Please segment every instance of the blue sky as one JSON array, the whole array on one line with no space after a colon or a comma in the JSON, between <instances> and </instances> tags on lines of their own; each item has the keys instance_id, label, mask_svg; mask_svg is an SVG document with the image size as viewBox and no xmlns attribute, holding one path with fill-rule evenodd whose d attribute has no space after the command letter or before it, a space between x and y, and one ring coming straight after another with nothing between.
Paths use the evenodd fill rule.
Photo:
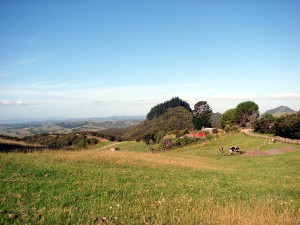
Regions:
<instances>
[{"instance_id":1,"label":"blue sky","mask_svg":"<svg viewBox=\"0 0 300 225\"><path fill-rule=\"evenodd\" d=\"M18 1L2 0L0 4L0 115L2 119L59 117L86 117L120 115L146 115L152 106L177 96L190 103L192 108L197 101L206 100L215 112L223 112L244 101L251 100L258 104L262 113L267 110L282 105L288 106L295 110L300 110L300 1L286 0L277 1L265 0L241 1L225 0L199 1L193 0L181 1L177 0L143 1L137 0L53 1Z\"/></svg>"}]
</instances>

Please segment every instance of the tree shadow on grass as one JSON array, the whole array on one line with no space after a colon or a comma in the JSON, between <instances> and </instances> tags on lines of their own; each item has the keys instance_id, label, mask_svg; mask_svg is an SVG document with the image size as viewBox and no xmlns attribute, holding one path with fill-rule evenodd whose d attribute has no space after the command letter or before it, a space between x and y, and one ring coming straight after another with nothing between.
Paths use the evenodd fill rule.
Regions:
<instances>
[{"instance_id":1,"label":"tree shadow on grass","mask_svg":"<svg viewBox=\"0 0 300 225\"><path fill-rule=\"evenodd\" d=\"M46 149L43 147L37 146L23 145L12 143L0 143L0 153L17 152L21 152L25 153L29 152L40 151Z\"/></svg>"}]
</instances>

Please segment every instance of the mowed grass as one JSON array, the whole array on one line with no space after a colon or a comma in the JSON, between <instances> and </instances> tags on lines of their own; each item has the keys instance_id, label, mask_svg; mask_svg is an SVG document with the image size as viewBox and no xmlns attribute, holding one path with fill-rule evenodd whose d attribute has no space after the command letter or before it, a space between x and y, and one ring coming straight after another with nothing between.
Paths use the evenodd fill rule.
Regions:
<instances>
[{"instance_id":1,"label":"mowed grass","mask_svg":"<svg viewBox=\"0 0 300 225\"><path fill-rule=\"evenodd\" d=\"M19 153L0 154L0 180L1 184L0 193L0 224L92 224L101 223L101 218L106 217L108 224L300 224L300 151L299 146L280 144L263 146L264 150L289 146L295 150L282 155L249 157L235 156L222 156L218 151L219 146L239 145L243 150L252 150L262 143L264 139L246 137L239 134L224 137L204 143L157 154L139 151L141 143L134 147L134 142L122 143L124 151L111 152L106 150L60 151L51 151L25 154Z\"/></svg>"}]
</instances>

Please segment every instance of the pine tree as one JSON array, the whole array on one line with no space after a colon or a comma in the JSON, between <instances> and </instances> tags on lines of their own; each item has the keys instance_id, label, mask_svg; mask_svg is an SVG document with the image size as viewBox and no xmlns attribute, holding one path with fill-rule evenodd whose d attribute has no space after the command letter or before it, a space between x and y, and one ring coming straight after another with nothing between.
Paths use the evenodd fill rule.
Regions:
<instances>
[{"instance_id":1,"label":"pine tree","mask_svg":"<svg viewBox=\"0 0 300 225\"><path fill-rule=\"evenodd\" d=\"M211 127L211 120L212 110L208 103L205 101L199 101L199 102L195 104L193 112L193 123L196 129L200 129L203 127Z\"/></svg>"}]
</instances>

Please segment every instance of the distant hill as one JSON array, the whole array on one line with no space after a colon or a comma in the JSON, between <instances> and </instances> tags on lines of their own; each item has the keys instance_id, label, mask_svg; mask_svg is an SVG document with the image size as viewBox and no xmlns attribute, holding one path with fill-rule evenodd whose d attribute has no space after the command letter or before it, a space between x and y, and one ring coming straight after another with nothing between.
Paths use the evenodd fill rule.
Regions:
<instances>
[{"instance_id":1,"label":"distant hill","mask_svg":"<svg viewBox=\"0 0 300 225\"><path fill-rule=\"evenodd\" d=\"M141 115L139 116L120 116L100 117L80 118L65 118L61 117L43 118L27 118L4 120L0 118L0 125L6 125L13 124L11 125L22 124L52 124L66 122L73 122L92 121L96 122L115 121L121 121L140 122L144 120L146 116Z\"/></svg>"},{"instance_id":2,"label":"distant hill","mask_svg":"<svg viewBox=\"0 0 300 225\"><path fill-rule=\"evenodd\" d=\"M153 134L157 139L157 135L161 134L165 134L169 132L169 131L189 129L194 129L194 126L192 122L192 118L193 116L191 112L185 108L181 106L173 108L166 109L167 111L158 117L156 117L151 120L146 120L130 129L123 135L123 138L127 140L142 140L146 135Z\"/></svg>"},{"instance_id":3,"label":"distant hill","mask_svg":"<svg viewBox=\"0 0 300 225\"><path fill-rule=\"evenodd\" d=\"M144 117L115 117L97 118L93 118L93 120L78 120L72 119L60 121L37 121L29 123L5 124L0 124L0 135L12 136L15 137L23 137L38 134L48 133L49 134L56 133L63 134L67 134L72 132L87 131L101 131L105 129L126 129L141 122L145 119L145 115Z\"/></svg>"},{"instance_id":4,"label":"distant hill","mask_svg":"<svg viewBox=\"0 0 300 225\"><path fill-rule=\"evenodd\" d=\"M267 113L277 117L282 115L285 114L290 114L295 113L297 112L293 110L286 106L279 106L279 107L269 110L266 111L265 114Z\"/></svg>"},{"instance_id":5,"label":"distant hill","mask_svg":"<svg viewBox=\"0 0 300 225\"><path fill-rule=\"evenodd\" d=\"M221 119L222 114L217 112L218 113L213 113L211 116L212 127L215 128L221 128L220 117Z\"/></svg>"}]
</instances>

